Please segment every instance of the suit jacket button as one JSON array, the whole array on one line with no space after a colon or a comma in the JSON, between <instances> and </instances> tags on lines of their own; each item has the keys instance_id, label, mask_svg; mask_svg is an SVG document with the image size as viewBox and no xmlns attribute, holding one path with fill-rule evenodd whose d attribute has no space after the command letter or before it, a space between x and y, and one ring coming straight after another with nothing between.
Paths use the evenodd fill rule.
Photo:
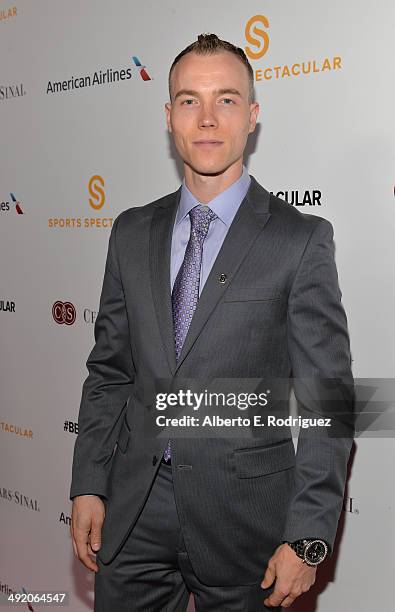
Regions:
<instances>
[{"instance_id":1,"label":"suit jacket button","mask_svg":"<svg viewBox=\"0 0 395 612\"><path fill-rule=\"evenodd\" d=\"M158 460L158 458L155 454L153 457L152 463L154 467L155 466Z\"/></svg>"},{"instance_id":2,"label":"suit jacket button","mask_svg":"<svg viewBox=\"0 0 395 612\"><path fill-rule=\"evenodd\" d=\"M219 276L219 282L223 284L224 283L226 282L227 276L226 274L222 273Z\"/></svg>"}]
</instances>

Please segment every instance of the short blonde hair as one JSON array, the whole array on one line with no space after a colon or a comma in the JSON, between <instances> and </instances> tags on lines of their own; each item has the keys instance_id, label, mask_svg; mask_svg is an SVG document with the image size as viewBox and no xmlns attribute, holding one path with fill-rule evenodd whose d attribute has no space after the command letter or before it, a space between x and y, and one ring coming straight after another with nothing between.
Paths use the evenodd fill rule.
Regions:
<instances>
[{"instance_id":1,"label":"short blonde hair","mask_svg":"<svg viewBox=\"0 0 395 612\"><path fill-rule=\"evenodd\" d=\"M232 53L241 60L246 67L248 72L249 82L249 103L254 102L254 76L252 67L246 55L242 49L229 42L219 39L216 34L207 33L198 35L197 41L196 41L188 46L177 55L172 64L169 73L168 84L170 100L172 101L171 86L171 76L175 66L183 56L190 52L194 52L200 55L210 55L222 52L223 51L228 51Z\"/></svg>"}]
</instances>

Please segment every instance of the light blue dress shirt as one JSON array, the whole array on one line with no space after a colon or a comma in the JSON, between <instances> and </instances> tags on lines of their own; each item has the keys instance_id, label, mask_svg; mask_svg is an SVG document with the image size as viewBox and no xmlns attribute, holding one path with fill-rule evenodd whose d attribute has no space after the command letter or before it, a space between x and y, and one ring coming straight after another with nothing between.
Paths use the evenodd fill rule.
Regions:
<instances>
[{"instance_id":1,"label":"light blue dress shirt","mask_svg":"<svg viewBox=\"0 0 395 612\"><path fill-rule=\"evenodd\" d=\"M210 224L209 230L203 244L202 262L200 274L199 297L201 292L235 215L248 190L251 179L245 166L243 166L242 176L225 190L206 204L218 216ZM204 206L195 197L187 187L184 178L182 183L180 200L173 228L171 251L171 262L170 277L172 290L178 271L182 264L189 239L191 226L189 212L196 205Z\"/></svg>"}]
</instances>

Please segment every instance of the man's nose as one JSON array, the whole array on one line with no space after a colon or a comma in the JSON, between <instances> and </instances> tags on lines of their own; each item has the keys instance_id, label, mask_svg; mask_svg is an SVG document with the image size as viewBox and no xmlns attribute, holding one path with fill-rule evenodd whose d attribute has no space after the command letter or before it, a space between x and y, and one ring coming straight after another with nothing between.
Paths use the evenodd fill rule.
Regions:
<instances>
[{"instance_id":1,"label":"man's nose","mask_svg":"<svg viewBox=\"0 0 395 612\"><path fill-rule=\"evenodd\" d=\"M203 106L199 117L199 127L216 127L217 125L217 119L215 113L211 107L212 106Z\"/></svg>"}]
</instances>

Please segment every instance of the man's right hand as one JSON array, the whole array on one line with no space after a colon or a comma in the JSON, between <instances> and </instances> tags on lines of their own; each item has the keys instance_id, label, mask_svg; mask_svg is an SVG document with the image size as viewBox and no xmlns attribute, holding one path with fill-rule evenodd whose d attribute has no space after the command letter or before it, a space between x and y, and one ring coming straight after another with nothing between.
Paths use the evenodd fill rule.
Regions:
<instances>
[{"instance_id":1,"label":"man's right hand","mask_svg":"<svg viewBox=\"0 0 395 612\"><path fill-rule=\"evenodd\" d=\"M71 527L70 528L74 552L77 558L89 569L96 572L99 570L98 565L91 559L90 555L95 556L101 546L101 530L105 515L105 507L101 498L95 495L83 495L73 498Z\"/></svg>"}]
</instances>

